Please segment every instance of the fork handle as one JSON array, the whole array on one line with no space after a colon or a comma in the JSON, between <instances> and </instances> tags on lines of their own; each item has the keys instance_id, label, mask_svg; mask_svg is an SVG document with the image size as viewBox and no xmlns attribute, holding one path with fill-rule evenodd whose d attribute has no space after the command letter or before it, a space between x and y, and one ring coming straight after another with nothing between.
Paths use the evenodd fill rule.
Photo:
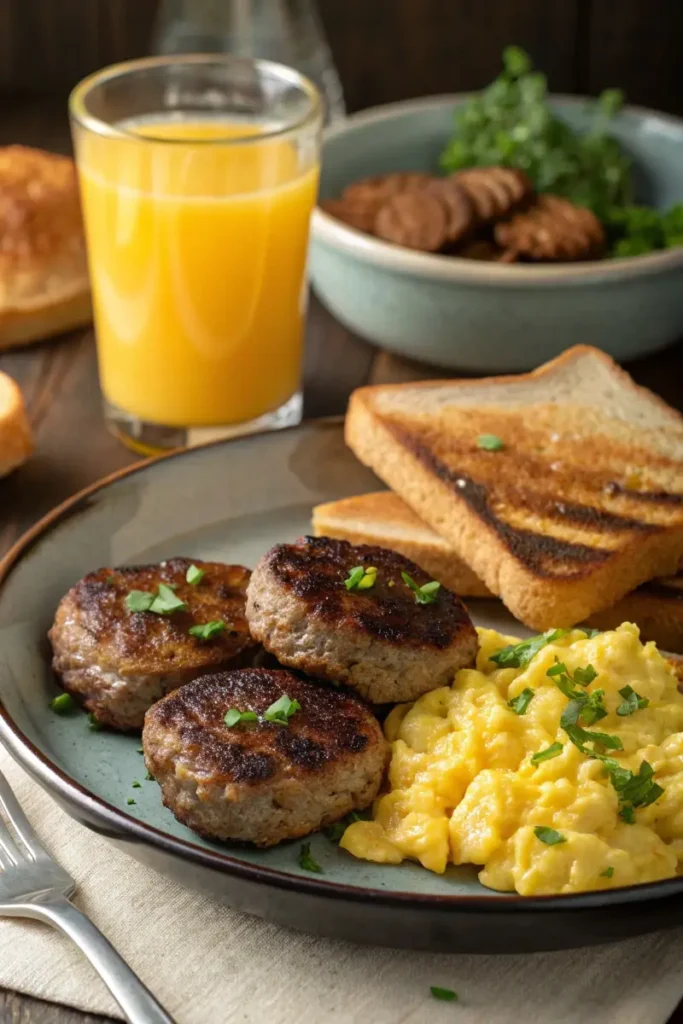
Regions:
<instances>
[{"instance_id":1,"label":"fork handle","mask_svg":"<svg viewBox=\"0 0 683 1024\"><path fill-rule=\"evenodd\" d=\"M172 1019L106 938L85 915L63 896L51 896L41 901L4 905L1 915L33 918L49 924L61 931L74 941L88 959L112 994L130 1024L175 1024Z\"/></svg>"}]
</instances>

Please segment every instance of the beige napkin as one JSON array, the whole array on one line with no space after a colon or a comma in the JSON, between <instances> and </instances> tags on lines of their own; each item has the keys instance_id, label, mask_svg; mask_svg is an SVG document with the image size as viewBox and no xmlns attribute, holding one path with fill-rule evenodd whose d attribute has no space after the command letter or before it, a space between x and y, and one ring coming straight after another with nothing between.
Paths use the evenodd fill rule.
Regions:
<instances>
[{"instance_id":1,"label":"beige napkin","mask_svg":"<svg viewBox=\"0 0 683 1024\"><path fill-rule=\"evenodd\" d=\"M0 765L43 842L80 883L76 902L93 919L180 1024L289 1024L329 1022L336 1024L446 1024L505 1024L524 1020L525 1024L571 1024L598 1019L604 1024L664 1024L683 993L683 931L664 932L620 944L567 953L489 957L426 954L350 945L279 928L230 909L184 889L138 864L100 837L72 821L0 748ZM77 949L67 939L38 923L0 919L0 986L94 1012L120 1016L106 990ZM438 1002L429 995L432 984L452 989L459 993L459 1003Z\"/></svg>"}]
</instances>

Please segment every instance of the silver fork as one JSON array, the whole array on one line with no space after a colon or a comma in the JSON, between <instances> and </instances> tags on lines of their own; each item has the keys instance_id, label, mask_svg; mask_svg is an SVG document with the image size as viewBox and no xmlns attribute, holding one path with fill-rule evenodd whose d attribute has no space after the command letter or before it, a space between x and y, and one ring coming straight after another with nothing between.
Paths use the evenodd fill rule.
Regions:
<instances>
[{"instance_id":1,"label":"silver fork","mask_svg":"<svg viewBox=\"0 0 683 1024\"><path fill-rule=\"evenodd\" d=\"M0 916L32 918L44 922L60 930L75 942L88 959L110 991L130 1024L175 1024L171 1018L100 931L66 898L74 893L77 885L67 872L47 853L38 840L4 776L0 772Z\"/></svg>"}]
</instances>

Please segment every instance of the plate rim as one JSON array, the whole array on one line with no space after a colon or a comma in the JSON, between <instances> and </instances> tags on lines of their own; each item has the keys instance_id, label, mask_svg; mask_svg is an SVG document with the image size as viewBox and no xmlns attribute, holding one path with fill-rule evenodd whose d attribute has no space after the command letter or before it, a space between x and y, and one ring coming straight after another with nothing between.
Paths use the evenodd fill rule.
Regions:
<instances>
[{"instance_id":1,"label":"plate rim","mask_svg":"<svg viewBox=\"0 0 683 1024\"><path fill-rule=\"evenodd\" d=\"M144 843L172 856L249 882L292 891L303 895L320 896L355 902L371 901L389 907L415 907L450 913L455 911L479 913L529 914L587 910L616 905L663 900L683 892L683 877L619 888L572 894L520 896L514 893L501 893L495 896L456 894L449 895L386 890L290 874L280 870L239 860L227 852L207 850L133 817L97 795L67 774L19 728L0 699L0 741L17 763L45 789L82 813L78 820L92 828L91 819L106 827L105 837ZM58 525L79 512L90 497L123 479L148 470L163 462L190 456L201 451L300 431L307 432L326 426L343 425L343 415L304 419L301 423L276 432L265 431L230 439L220 439L150 457L114 471L75 493L43 516L19 537L0 561L0 590L4 589L13 570L38 542Z\"/></svg>"}]
</instances>

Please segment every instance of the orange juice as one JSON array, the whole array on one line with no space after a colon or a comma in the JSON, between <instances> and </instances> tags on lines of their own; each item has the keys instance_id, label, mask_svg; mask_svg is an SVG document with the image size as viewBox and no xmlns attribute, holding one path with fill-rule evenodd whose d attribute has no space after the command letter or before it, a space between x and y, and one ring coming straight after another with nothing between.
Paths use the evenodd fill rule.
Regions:
<instances>
[{"instance_id":1,"label":"orange juice","mask_svg":"<svg viewBox=\"0 0 683 1024\"><path fill-rule=\"evenodd\" d=\"M111 136L83 135L78 143L78 161L93 290L101 383L106 398L117 407L144 421L171 426L213 426L245 422L279 407L298 390L301 368L308 224L317 189L318 166L314 156L304 162L293 141L265 136L259 140L260 128L217 119L193 122L162 119L125 124L128 133Z\"/></svg>"}]
</instances>

